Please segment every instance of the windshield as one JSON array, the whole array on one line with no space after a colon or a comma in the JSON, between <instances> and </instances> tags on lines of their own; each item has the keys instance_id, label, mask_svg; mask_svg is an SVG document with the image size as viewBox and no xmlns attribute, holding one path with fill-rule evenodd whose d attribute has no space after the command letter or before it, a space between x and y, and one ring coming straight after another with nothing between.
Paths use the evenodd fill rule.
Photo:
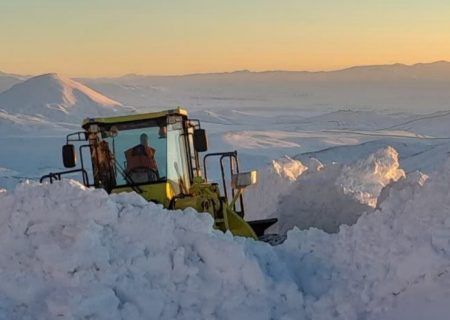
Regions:
<instances>
[{"instance_id":1,"label":"windshield","mask_svg":"<svg viewBox=\"0 0 450 320\"><path fill-rule=\"evenodd\" d=\"M107 143L115 161L115 186L119 187L134 184L143 184L163 182L169 182L175 194L187 193L190 187L189 160L184 131L182 117L176 116L170 116L168 125L166 119L151 120L143 122L114 125L103 131L104 139Z\"/></svg>"},{"instance_id":2,"label":"windshield","mask_svg":"<svg viewBox=\"0 0 450 320\"><path fill-rule=\"evenodd\" d=\"M116 165L116 185L121 186L130 184L151 183L165 181L167 174L167 140L165 132L165 124L158 125L157 121L146 121L145 123L135 124L124 124L118 125L114 128L117 132L115 137L109 137L105 138L109 145L115 159Z\"/></svg>"}]
</instances>

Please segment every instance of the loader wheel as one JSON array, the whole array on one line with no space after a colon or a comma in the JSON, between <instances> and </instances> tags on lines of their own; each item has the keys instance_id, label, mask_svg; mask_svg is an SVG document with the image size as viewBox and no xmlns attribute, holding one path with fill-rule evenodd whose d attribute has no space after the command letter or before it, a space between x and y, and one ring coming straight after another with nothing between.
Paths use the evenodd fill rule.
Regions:
<instances>
[{"instance_id":1,"label":"loader wheel","mask_svg":"<svg viewBox=\"0 0 450 320\"><path fill-rule=\"evenodd\" d=\"M265 242L273 246L276 246L282 244L287 238L287 236L286 235L278 234L266 234L259 237L258 240L261 241Z\"/></svg>"}]
</instances>

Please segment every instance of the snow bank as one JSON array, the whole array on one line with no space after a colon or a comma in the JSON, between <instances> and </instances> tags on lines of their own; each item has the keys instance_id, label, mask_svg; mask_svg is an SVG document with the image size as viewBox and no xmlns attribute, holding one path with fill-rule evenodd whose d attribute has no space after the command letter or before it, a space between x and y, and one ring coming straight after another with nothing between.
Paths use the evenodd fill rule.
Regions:
<instances>
[{"instance_id":1,"label":"snow bank","mask_svg":"<svg viewBox=\"0 0 450 320\"><path fill-rule=\"evenodd\" d=\"M448 304L450 277L450 164L428 179L420 174L413 174L384 189L376 210L369 214L363 214L353 226L341 226L338 233L332 234L316 229L290 231L286 242L276 247L212 230L210 215L196 213L191 210L168 212L157 205L146 202L135 194L108 195L101 190L87 189L75 182L67 181L52 185L22 184L13 191L0 192L0 319L319 319L403 319L407 316L428 310L423 318L447 319L450 308ZM335 176L339 177L342 171L336 170ZM322 193L316 193L316 198L324 197Z\"/></svg>"},{"instance_id":2,"label":"snow bank","mask_svg":"<svg viewBox=\"0 0 450 320\"><path fill-rule=\"evenodd\" d=\"M279 205L274 215L280 220L273 228L279 233L285 233L294 227L302 229L307 229L311 227L319 228L328 232L337 232L340 225L345 224L350 225L354 223L362 213L366 212L370 207L362 203L350 195L345 194L340 186L336 185L335 182L341 174L341 166L335 165L331 165L320 171L315 174L310 174L306 175L293 185L289 193L282 195L279 200Z\"/></svg>"},{"instance_id":3,"label":"snow bank","mask_svg":"<svg viewBox=\"0 0 450 320\"><path fill-rule=\"evenodd\" d=\"M18 186L14 192L0 192L0 319L252 319L291 319L303 316L302 295L282 264L277 264L277 256L269 245L244 239L233 239L231 235L212 230L212 220L208 214L198 214L192 210L179 211L169 214L160 206L146 202L136 194L107 195L104 191L87 189L75 182L68 181L51 185L23 184Z\"/></svg>"},{"instance_id":4,"label":"snow bank","mask_svg":"<svg viewBox=\"0 0 450 320\"><path fill-rule=\"evenodd\" d=\"M329 232L337 232L341 224L352 225L365 211L372 211L383 188L405 176L404 171L399 167L398 154L392 147L387 147L376 152L363 159L349 165L331 164L325 166L316 159L309 159L306 165L297 160L289 158L284 158L280 161L274 161L270 167L261 171L258 185L248 189L246 196L246 217L250 220L271 217L278 217L280 222L271 229L274 231L284 233L296 226L303 230L313 226Z\"/></svg>"},{"instance_id":5,"label":"snow bank","mask_svg":"<svg viewBox=\"0 0 450 320\"><path fill-rule=\"evenodd\" d=\"M395 183L391 183L382 189L378 198L377 201L378 204L377 209L380 209L380 205L388 198L393 189L397 191L395 192L399 192L402 190L407 190L411 188L416 188L424 186L428 180L429 176L419 171L414 171L416 172L409 173L406 177L399 180ZM401 201L408 200L404 196L396 199L398 199ZM394 196L388 201L394 201Z\"/></svg>"},{"instance_id":6,"label":"snow bank","mask_svg":"<svg viewBox=\"0 0 450 320\"><path fill-rule=\"evenodd\" d=\"M1 188L7 188L9 189L14 187L18 182L18 178L19 173L13 170L1 167L0 168L0 190L4 190Z\"/></svg>"},{"instance_id":7,"label":"snow bank","mask_svg":"<svg viewBox=\"0 0 450 320\"><path fill-rule=\"evenodd\" d=\"M427 183L417 174L410 176L389 188L386 199L380 203L377 211L361 216L354 226L341 226L339 233L332 235L316 229L303 231L295 230L289 232L287 241L279 247L283 261L291 260L289 265L298 285L305 294L306 313L309 318L318 319L409 319L412 313L416 315L413 319L447 319L450 308L448 303L450 276L450 218L448 213L450 208L450 163L440 172L432 175ZM433 289L432 295L429 288Z\"/></svg>"}]
</instances>

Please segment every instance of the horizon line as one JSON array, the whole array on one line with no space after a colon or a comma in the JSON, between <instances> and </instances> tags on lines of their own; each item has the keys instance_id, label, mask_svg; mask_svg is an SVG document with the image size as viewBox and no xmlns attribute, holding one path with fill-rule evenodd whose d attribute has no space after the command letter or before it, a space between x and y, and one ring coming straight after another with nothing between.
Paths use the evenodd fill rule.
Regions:
<instances>
[{"instance_id":1,"label":"horizon line","mask_svg":"<svg viewBox=\"0 0 450 320\"><path fill-rule=\"evenodd\" d=\"M308 73L312 74L343 71L357 68L372 67L397 66L412 67L420 65L429 65L441 63L446 63L450 64L450 60L441 59L429 62L419 62L411 64L401 63L400 62L381 64L369 64L365 65L361 64L348 66L336 69L322 70L290 70L282 69L260 70L241 69L229 71L193 72L195 73L175 74L146 74L134 73L132 72L119 75L105 76L74 76L56 72L47 72L35 74L20 74L12 72L4 71L4 69L0 69L0 75L4 74L10 76L30 78L50 74L62 75L74 79L112 79L123 78L132 76L141 77L186 77L190 76L213 75L243 73L255 73L255 74L280 72L291 73Z\"/></svg>"}]
</instances>

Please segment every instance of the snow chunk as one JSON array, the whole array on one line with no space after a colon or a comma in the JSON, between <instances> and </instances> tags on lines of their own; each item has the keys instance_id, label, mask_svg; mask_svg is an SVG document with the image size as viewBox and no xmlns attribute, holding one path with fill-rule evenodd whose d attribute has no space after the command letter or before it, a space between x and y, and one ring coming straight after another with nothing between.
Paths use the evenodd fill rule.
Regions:
<instances>
[{"instance_id":1,"label":"snow chunk","mask_svg":"<svg viewBox=\"0 0 450 320\"><path fill-rule=\"evenodd\" d=\"M355 165L344 166L340 175L336 180L336 184L340 186L345 194L351 195L357 199L362 203L372 207L376 207L378 197L383 187L394 181L396 181L405 176L405 172L400 168L397 151L391 147L379 150L365 159L358 161Z\"/></svg>"},{"instance_id":2,"label":"snow chunk","mask_svg":"<svg viewBox=\"0 0 450 320\"><path fill-rule=\"evenodd\" d=\"M324 167L323 163L317 159L315 158L309 158L306 163L306 166L310 172L313 171L313 172L322 170Z\"/></svg>"},{"instance_id":3,"label":"snow chunk","mask_svg":"<svg viewBox=\"0 0 450 320\"><path fill-rule=\"evenodd\" d=\"M249 220L263 219L275 214L277 208L279 204L279 198L284 195L290 192L291 186L307 169L302 163L287 156L272 161L271 165L263 169L258 171L258 182L256 186L249 187L244 194L246 207L245 208L246 219Z\"/></svg>"},{"instance_id":4,"label":"snow chunk","mask_svg":"<svg viewBox=\"0 0 450 320\"><path fill-rule=\"evenodd\" d=\"M291 181L296 181L299 176L305 171L307 170L307 167L303 165L300 161L293 159L287 156L277 160L272 160L272 167L274 171L277 175L287 179Z\"/></svg>"}]
</instances>

